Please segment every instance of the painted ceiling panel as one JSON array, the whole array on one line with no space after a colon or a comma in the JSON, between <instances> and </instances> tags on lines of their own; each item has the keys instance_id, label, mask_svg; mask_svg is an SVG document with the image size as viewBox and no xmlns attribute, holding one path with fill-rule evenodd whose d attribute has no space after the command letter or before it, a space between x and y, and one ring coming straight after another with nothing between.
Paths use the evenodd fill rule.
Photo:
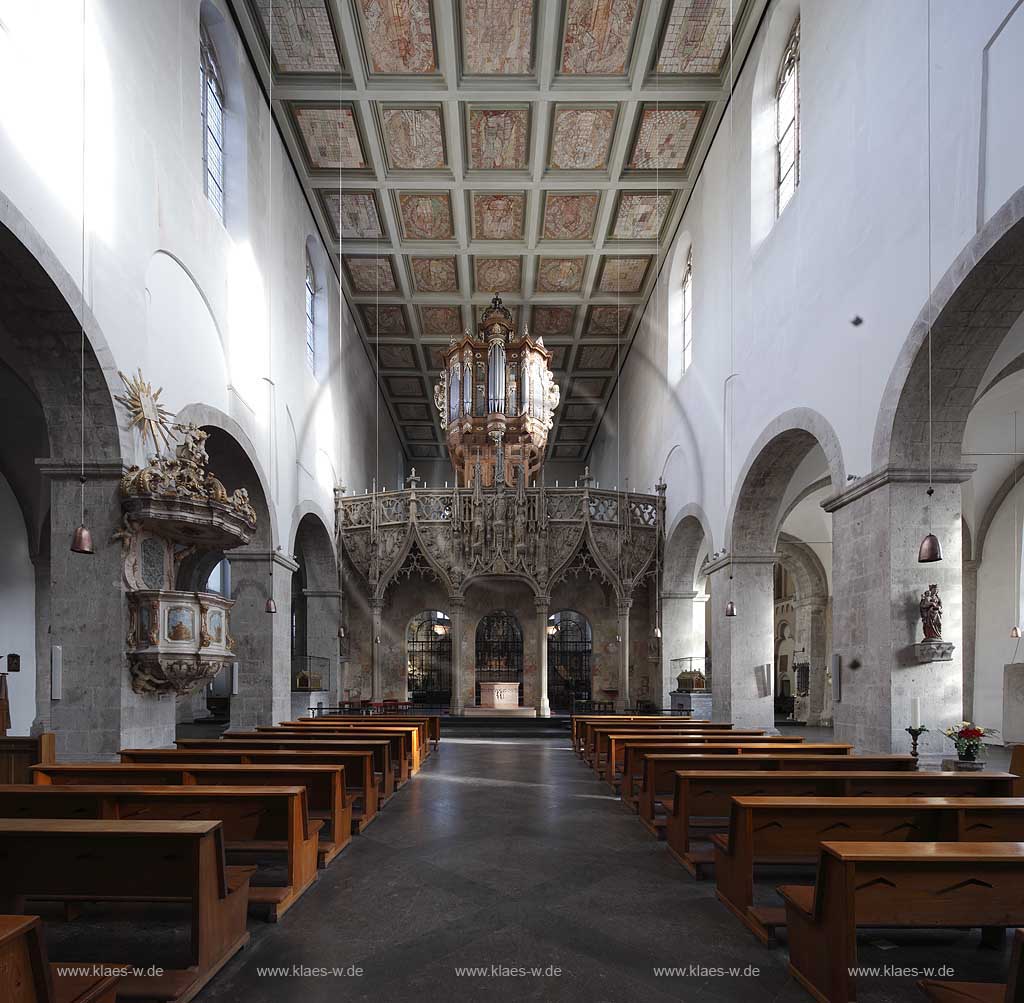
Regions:
<instances>
[{"instance_id":1,"label":"painted ceiling panel","mask_svg":"<svg viewBox=\"0 0 1024 1003\"><path fill-rule=\"evenodd\" d=\"M495 292L503 295L517 323L546 342L563 396L550 439L552 456L586 458L647 302L658 282L679 282L666 268L667 253L728 98L730 39L735 39L734 65L741 66L768 0L736 0L730 25L730 0L277 0L227 0L237 19L264 85L323 240L332 251L342 289L372 364L380 365L382 392L409 459L431 459L444 455L438 417L429 397L448 342L474 324Z\"/></svg>"}]
</instances>

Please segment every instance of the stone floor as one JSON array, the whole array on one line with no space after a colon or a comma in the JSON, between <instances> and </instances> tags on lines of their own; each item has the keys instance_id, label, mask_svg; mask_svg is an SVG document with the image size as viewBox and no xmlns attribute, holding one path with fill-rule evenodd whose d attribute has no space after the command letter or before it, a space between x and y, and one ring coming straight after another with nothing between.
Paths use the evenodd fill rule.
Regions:
<instances>
[{"instance_id":1,"label":"stone floor","mask_svg":"<svg viewBox=\"0 0 1024 1003\"><path fill-rule=\"evenodd\" d=\"M694 881L575 757L567 739L490 740L445 739L437 753L277 926L251 920L252 942L197 999L202 1003L317 1003L331 1001L523 1001L793 1000L810 999L787 975L785 946L764 949L715 900L713 883ZM1008 955L977 948L977 932L871 932L861 940L861 965L953 965L958 979L1002 979ZM860 1003L921 999L909 978L860 979ZM780 881L812 881L809 872L762 873L757 896L768 902ZM291 966L341 970L357 965L362 974L304 975ZM529 971L526 975L492 974L492 965ZM737 969L737 973L716 975L690 967ZM686 967L686 974L657 974L661 966ZM483 966L488 974L459 974L462 966ZM261 974L264 968L285 967L289 974Z\"/></svg>"}]
</instances>

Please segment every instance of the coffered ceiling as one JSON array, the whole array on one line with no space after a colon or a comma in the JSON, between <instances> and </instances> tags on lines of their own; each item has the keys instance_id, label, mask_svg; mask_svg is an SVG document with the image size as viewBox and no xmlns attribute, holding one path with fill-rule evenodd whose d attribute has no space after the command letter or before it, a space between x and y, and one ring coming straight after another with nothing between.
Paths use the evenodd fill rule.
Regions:
<instances>
[{"instance_id":1,"label":"coffered ceiling","mask_svg":"<svg viewBox=\"0 0 1024 1003\"><path fill-rule=\"evenodd\" d=\"M499 292L518 320L545 339L562 393L548 454L557 460L585 459L616 378L728 98L730 17L734 17L735 71L740 67L767 0L729 0L230 0L327 246L334 250L344 290L410 460L440 459L446 452L431 397L444 346L478 320L480 308Z\"/></svg>"}]
</instances>

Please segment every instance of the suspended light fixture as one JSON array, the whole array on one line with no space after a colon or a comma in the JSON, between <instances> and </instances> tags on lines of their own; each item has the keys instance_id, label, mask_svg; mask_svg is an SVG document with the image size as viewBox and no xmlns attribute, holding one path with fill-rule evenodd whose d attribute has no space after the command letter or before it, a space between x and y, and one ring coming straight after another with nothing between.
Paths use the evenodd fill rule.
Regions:
<instances>
[{"instance_id":1,"label":"suspended light fixture","mask_svg":"<svg viewBox=\"0 0 1024 1003\"><path fill-rule=\"evenodd\" d=\"M932 304L932 210L931 206L932 188L931 145L931 49L930 26L930 0L927 2L927 135L928 179L927 201L928 279L927 295L928 313L927 347L928 379L928 463L929 469L928 506L929 532L920 543L918 563L933 563L943 561L941 545L931 526L932 511L931 500L934 494L933 479L933 391L932 368L932 331L933 327Z\"/></svg>"},{"instance_id":2,"label":"suspended light fixture","mask_svg":"<svg viewBox=\"0 0 1024 1003\"><path fill-rule=\"evenodd\" d=\"M729 582L730 597L726 604L724 616L728 617L737 617L737 607L731 596L733 575L730 573Z\"/></svg>"},{"instance_id":3,"label":"suspended light fixture","mask_svg":"<svg viewBox=\"0 0 1024 1003\"><path fill-rule=\"evenodd\" d=\"M1021 631L1020 627L1015 625L1010 632L1010 638L1016 640L1021 638Z\"/></svg>"},{"instance_id":4,"label":"suspended light fixture","mask_svg":"<svg viewBox=\"0 0 1024 1003\"><path fill-rule=\"evenodd\" d=\"M72 553L91 555L95 553L91 532L85 524L85 490L86 480L84 467L85 437L84 417L85 409L85 266L86 221L85 216L86 194L86 169L85 150L86 132L84 125L86 118L86 69L84 40L86 36L86 9L83 3L82 100L82 119L83 123L82 144L81 266L80 303L80 487L80 523L74 532L70 548Z\"/></svg>"},{"instance_id":5,"label":"suspended light fixture","mask_svg":"<svg viewBox=\"0 0 1024 1003\"><path fill-rule=\"evenodd\" d=\"M271 554L270 563L270 570L269 574L270 580L270 587L267 599L265 605L265 613L270 614L277 614L277 607L276 602L273 596L273 576L274 572L273 565L273 554Z\"/></svg>"}]
</instances>

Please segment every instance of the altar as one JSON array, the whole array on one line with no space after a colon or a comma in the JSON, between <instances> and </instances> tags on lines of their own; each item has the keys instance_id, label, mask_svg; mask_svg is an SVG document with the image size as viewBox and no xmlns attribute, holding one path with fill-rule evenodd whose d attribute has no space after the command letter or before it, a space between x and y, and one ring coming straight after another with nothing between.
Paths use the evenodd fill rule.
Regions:
<instances>
[{"instance_id":1,"label":"altar","mask_svg":"<svg viewBox=\"0 0 1024 1003\"><path fill-rule=\"evenodd\" d=\"M480 682L480 701L478 706L465 706L464 713L468 716L504 717L536 717L536 707L519 706L519 694L520 682Z\"/></svg>"}]
</instances>

